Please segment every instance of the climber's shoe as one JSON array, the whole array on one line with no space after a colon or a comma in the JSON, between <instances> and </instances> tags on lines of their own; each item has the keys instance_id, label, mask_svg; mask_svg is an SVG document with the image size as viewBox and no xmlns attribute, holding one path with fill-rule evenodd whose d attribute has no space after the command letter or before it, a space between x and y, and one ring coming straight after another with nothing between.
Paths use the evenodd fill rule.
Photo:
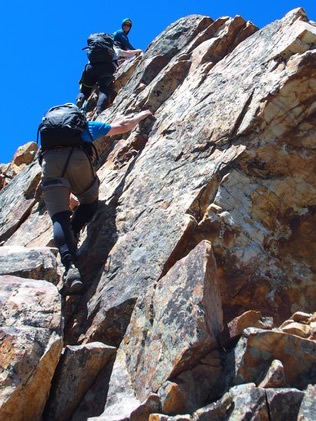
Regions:
<instances>
[{"instance_id":1,"label":"climber's shoe","mask_svg":"<svg viewBox=\"0 0 316 421\"><path fill-rule=\"evenodd\" d=\"M63 276L63 286L60 291L60 293L64 296L75 295L80 295L83 289L83 283L82 283L80 274L79 269L72 264L71 264L67 271L66 270Z\"/></svg>"}]
</instances>

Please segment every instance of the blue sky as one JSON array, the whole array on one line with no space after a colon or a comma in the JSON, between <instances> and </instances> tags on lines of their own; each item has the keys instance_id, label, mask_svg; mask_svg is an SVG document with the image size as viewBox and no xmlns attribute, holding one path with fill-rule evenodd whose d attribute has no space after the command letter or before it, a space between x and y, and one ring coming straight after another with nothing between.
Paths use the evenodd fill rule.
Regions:
<instances>
[{"instance_id":1,"label":"blue sky","mask_svg":"<svg viewBox=\"0 0 316 421\"><path fill-rule=\"evenodd\" d=\"M228 0L224 1L200 0L160 0L154 3L143 0L112 2L97 0L56 0L52 1L40 0L8 0L1 5L0 28L2 57L0 70L1 82L1 94L0 111L2 120L1 129L1 144L0 163L7 163L11 161L17 148L31 140L36 140L37 128L45 111L53 105L75 101L79 86L78 82L87 59L86 53L81 50L85 45L88 35L93 32L107 32L111 33L120 28L122 19L128 17L132 19L133 25L129 38L133 46L145 50L151 41L171 23L182 17L192 14L202 14L216 19L222 16L231 16L240 15L245 19L251 21L260 28L282 17L289 11L297 7L303 7L309 19L316 21L316 0L265 0L260 2L247 0Z\"/></svg>"}]
</instances>

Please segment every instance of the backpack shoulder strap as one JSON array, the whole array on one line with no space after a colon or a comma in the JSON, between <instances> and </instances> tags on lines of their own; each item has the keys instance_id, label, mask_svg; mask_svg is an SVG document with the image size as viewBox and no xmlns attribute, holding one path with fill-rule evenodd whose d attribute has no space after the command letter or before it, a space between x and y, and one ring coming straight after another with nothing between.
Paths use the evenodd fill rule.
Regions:
<instances>
[{"instance_id":1,"label":"backpack shoulder strap","mask_svg":"<svg viewBox=\"0 0 316 421\"><path fill-rule=\"evenodd\" d=\"M39 144L39 135L41 126L39 126L37 130L37 144Z\"/></svg>"},{"instance_id":2,"label":"backpack shoulder strap","mask_svg":"<svg viewBox=\"0 0 316 421\"><path fill-rule=\"evenodd\" d=\"M67 160L64 167L61 177L64 177L65 173L67 168L72 154L74 149L74 147L72 147L67 158Z\"/></svg>"},{"instance_id":3,"label":"backpack shoulder strap","mask_svg":"<svg viewBox=\"0 0 316 421\"><path fill-rule=\"evenodd\" d=\"M93 136L92 135L89 130L88 124L88 120L86 123L86 127L85 128L90 138L92 143L94 142Z\"/></svg>"}]
</instances>

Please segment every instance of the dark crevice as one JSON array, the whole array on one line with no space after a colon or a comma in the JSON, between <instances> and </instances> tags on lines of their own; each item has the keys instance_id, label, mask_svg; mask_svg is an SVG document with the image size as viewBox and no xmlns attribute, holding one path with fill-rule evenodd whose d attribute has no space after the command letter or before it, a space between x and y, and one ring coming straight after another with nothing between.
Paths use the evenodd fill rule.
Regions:
<instances>
[{"instance_id":1,"label":"dark crevice","mask_svg":"<svg viewBox=\"0 0 316 421\"><path fill-rule=\"evenodd\" d=\"M270 408L269 404L266 390L264 388L265 399L267 408L267 412L269 421L273 421L272 416L270 409Z\"/></svg>"}]
</instances>

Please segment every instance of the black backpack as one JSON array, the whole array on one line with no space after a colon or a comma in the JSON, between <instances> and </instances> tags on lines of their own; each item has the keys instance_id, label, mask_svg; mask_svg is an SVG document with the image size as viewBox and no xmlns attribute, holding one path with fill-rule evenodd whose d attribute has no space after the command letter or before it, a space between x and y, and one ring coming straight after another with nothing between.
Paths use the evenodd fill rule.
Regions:
<instances>
[{"instance_id":1,"label":"black backpack","mask_svg":"<svg viewBox=\"0 0 316 421\"><path fill-rule=\"evenodd\" d=\"M113 39L111 35L107 33L92 33L88 38L87 42L88 46L83 48L82 50L88 49L88 53L87 53L89 61L93 64L98 63L112 63L113 58L114 54L113 44Z\"/></svg>"},{"instance_id":2,"label":"black backpack","mask_svg":"<svg viewBox=\"0 0 316 421\"><path fill-rule=\"evenodd\" d=\"M37 136L37 143L39 138L39 132L41 137L41 149L43 151L60 146L64 146L69 147L82 145L83 143L81 136L82 131L87 127L87 120L84 112L75 105L71 103L65 103L67 104L51 107L43 117L38 129Z\"/></svg>"}]
</instances>

